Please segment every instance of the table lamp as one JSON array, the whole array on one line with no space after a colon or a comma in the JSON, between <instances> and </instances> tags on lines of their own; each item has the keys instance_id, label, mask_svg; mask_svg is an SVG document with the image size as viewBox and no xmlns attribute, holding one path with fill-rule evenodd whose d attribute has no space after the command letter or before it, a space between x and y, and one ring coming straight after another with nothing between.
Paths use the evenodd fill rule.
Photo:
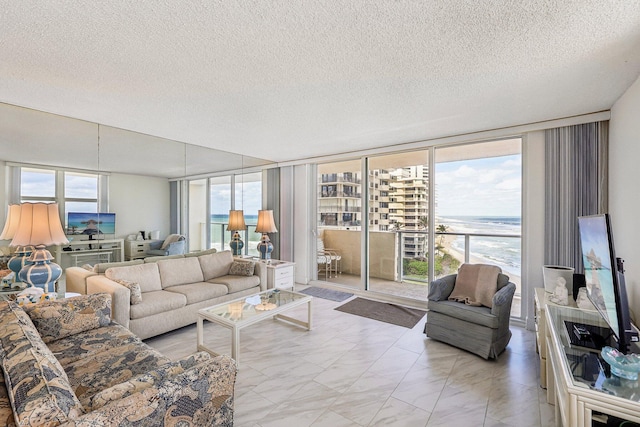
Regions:
<instances>
[{"instance_id":1,"label":"table lamp","mask_svg":"<svg viewBox=\"0 0 640 427\"><path fill-rule=\"evenodd\" d=\"M55 283L61 275L62 271L60 266L50 261L54 258L45 246L64 244L68 242L60 221L57 203L21 203L20 208L20 220L11 244L12 246L27 245L34 245L35 249L28 258L30 265L25 265L18 273L18 278L32 286L42 288L46 292L55 292Z\"/></svg>"},{"instance_id":2,"label":"table lamp","mask_svg":"<svg viewBox=\"0 0 640 427\"><path fill-rule=\"evenodd\" d=\"M14 252L14 256L8 261L8 268L14 272L14 280L19 282L18 275L20 270L26 265L31 264L27 260L35 248L30 245L27 246L17 246ZM12 240L18 227L20 219L20 205L16 204L12 205L9 205L5 224L1 234L0 235L0 240Z\"/></svg>"},{"instance_id":3,"label":"table lamp","mask_svg":"<svg viewBox=\"0 0 640 427\"><path fill-rule=\"evenodd\" d=\"M227 231L234 231L231 242L229 244L233 252L233 256L240 256L242 253L242 249L244 246L244 244L240 237L239 231L247 229L244 220L243 210L229 210L229 222L227 227Z\"/></svg>"},{"instance_id":4,"label":"table lamp","mask_svg":"<svg viewBox=\"0 0 640 427\"><path fill-rule=\"evenodd\" d=\"M263 234L257 248L260 253L260 258L263 260L270 260L273 249L273 246L267 233L273 233L277 232L273 216L273 210L259 210L257 225L255 231Z\"/></svg>"}]
</instances>

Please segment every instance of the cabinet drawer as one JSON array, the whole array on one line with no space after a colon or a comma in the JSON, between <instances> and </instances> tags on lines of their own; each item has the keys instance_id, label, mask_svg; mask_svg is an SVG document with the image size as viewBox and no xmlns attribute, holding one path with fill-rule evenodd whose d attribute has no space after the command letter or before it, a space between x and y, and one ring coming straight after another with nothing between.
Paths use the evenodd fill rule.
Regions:
<instances>
[{"instance_id":1,"label":"cabinet drawer","mask_svg":"<svg viewBox=\"0 0 640 427\"><path fill-rule=\"evenodd\" d=\"M274 277L276 281L280 280L282 278L292 278L293 276L293 267L285 267L276 269L275 268Z\"/></svg>"},{"instance_id":2,"label":"cabinet drawer","mask_svg":"<svg viewBox=\"0 0 640 427\"><path fill-rule=\"evenodd\" d=\"M289 278L283 278L277 279L274 283L274 287L277 288L293 288L293 278L291 277Z\"/></svg>"}]
</instances>

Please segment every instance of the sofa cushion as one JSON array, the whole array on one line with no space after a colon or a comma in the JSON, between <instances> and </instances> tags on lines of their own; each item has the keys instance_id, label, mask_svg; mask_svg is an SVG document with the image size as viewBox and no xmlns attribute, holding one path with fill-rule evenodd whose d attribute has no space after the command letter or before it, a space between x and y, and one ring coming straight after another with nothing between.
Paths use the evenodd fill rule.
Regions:
<instances>
[{"instance_id":1,"label":"sofa cushion","mask_svg":"<svg viewBox=\"0 0 640 427\"><path fill-rule=\"evenodd\" d=\"M15 417L18 425L57 425L79 417L83 412L83 408L72 390L67 375L58 361L41 339L36 328L26 313L14 302L0 302L0 309L0 360L7 390Z\"/></svg>"},{"instance_id":2,"label":"sofa cushion","mask_svg":"<svg viewBox=\"0 0 640 427\"><path fill-rule=\"evenodd\" d=\"M186 253L184 256L187 257L196 257L213 253L216 253L218 249L212 248L211 249L200 251Z\"/></svg>"},{"instance_id":3,"label":"sofa cushion","mask_svg":"<svg viewBox=\"0 0 640 427\"><path fill-rule=\"evenodd\" d=\"M135 260L118 262L104 263L99 263L94 265L92 271L100 274L104 274L107 269L114 267L118 267L134 265L138 265L144 263L144 260L140 259Z\"/></svg>"},{"instance_id":4,"label":"sofa cushion","mask_svg":"<svg viewBox=\"0 0 640 427\"><path fill-rule=\"evenodd\" d=\"M134 341L127 344L106 348L101 352L93 355L89 358L80 359L70 364L65 367L71 385L80 402L86 402L97 393L105 389L128 380L136 376L155 369L160 366L171 361L156 350L141 341Z\"/></svg>"},{"instance_id":5,"label":"sofa cushion","mask_svg":"<svg viewBox=\"0 0 640 427\"><path fill-rule=\"evenodd\" d=\"M142 292L143 293L155 291L160 291L162 288L160 276L157 264L155 263L146 263L137 265L121 267L115 267L107 269L104 275L111 280L120 279L128 280L139 284Z\"/></svg>"},{"instance_id":6,"label":"sofa cushion","mask_svg":"<svg viewBox=\"0 0 640 427\"><path fill-rule=\"evenodd\" d=\"M139 338L133 334L126 328L116 323L112 323L108 326L90 330L57 340L48 344L49 349L54 353L62 366L66 366L80 359L90 358L97 354L102 352L107 349L128 344L132 342L140 342Z\"/></svg>"},{"instance_id":7,"label":"sofa cushion","mask_svg":"<svg viewBox=\"0 0 640 427\"><path fill-rule=\"evenodd\" d=\"M122 279L115 279L114 281L125 287L129 289L130 293L130 304L132 305L139 304L142 300L142 294L140 286L138 283Z\"/></svg>"},{"instance_id":8,"label":"sofa cushion","mask_svg":"<svg viewBox=\"0 0 640 427\"><path fill-rule=\"evenodd\" d=\"M218 284L205 282L198 282L189 284L173 286L165 290L167 291L179 293L185 296L188 304L192 304L226 295L228 292L228 287L222 284Z\"/></svg>"},{"instance_id":9,"label":"sofa cushion","mask_svg":"<svg viewBox=\"0 0 640 427\"><path fill-rule=\"evenodd\" d=\"M429 311L438 312L449 316L455 318L475 324L485 326L492 329L497 329L499 326L499 318L491 313L491 309L484 306L473 306L464 304L454 301L428 301L428 306Z\"/></svg>"},{"instance_id":10,"label":"sofa cushion","mask_svg":"<svg viewBox=\"0 0 640 427\"><path fill-rule=\"evenodd\" d=\"M167 379L182 373L194 366L209 361L211 357L207 352L199 352L176 361L167 363L154 370L141 374L130 379L107 388L84 400L83 403L88 410L95 410L107 404L121 399L163 382Z\"/></svg>"},{"instance_id":11,"label":"sofa cushion","mask_svg":"<svg viewBox=\"0 0 640 427\"><path fill-rule=\"evenodd\" d=\"M186 297L179 293L161 290L157 291L147 292L143 294L143 300L140 304L134 305L130 307L131 319L139 319L160 313L164 313L186 306Z\"/></svg>"},{"instance_id":12,"label":"sofa cushion","mask_svg":"<svg viewBox=\"0 0 640 427\"><path fill-rule=\"evenodd\" d=\"M210 283L217 283L224 284L228 289L229 293L233 293L242 291L260 285L260 281L259 277L254 275L250 276L239 276L228 275L220 277L211 280Z\"/></svg>"},{"instance_id":13,"label":"sofa cushion","mask_svg":"<svg viewBox=\"0 0 640 427\"><path fill-rule=\"evenodd\" d=\"M255 269L255 262L247 260L234 260L231 266L228 275L246 276L253 276Z\"/></svg>"},{"instance_id":14,"label":"sofa cushion","mask_svg":"<svg viewBox=\"0 0 640 427\"><path fill-rule=\"evenodd\" d=\"M178 259L186 257L185 256L181 254L176 254L178 255L171 255L155 256L145 257L144 260L145 263L155 263L160 260L174 259Z\"/></svg>"},{"instance_id":15,"label":"sofa cushion","mask_svg":"<svg viewBox=\"0 0 640 427\"><path fill-rule=\"evenodd\" d=\"M161 260L157 262L163 289L173 286L201 282L204 280L200 264L197 258L179 258L181 259Z\"/></svg>"},{"instance_id":16,"label":"sofa cushion","mask_svg":"<svg viewBox=\"0 0 640 427\"><path fill-rule=\"evenodd\" d=\"M233 262L233 256L231 251L222 251L216 253L198 256L205 282L214 278L227 275Z\"/></svg>"},{"instance_id":17,"label":"sofa cushion","mask_svg":"<svg viewBox=\"0 0 640 427\"><path fill-rule=\"evenodd\" d=\"M29 316L37 329L43 341L47 343L78 333L108 325L111 321L111 297L107 294L93 294L73 298L42 302L25 306L24 310Z\"/></svg>"}]
</instances>

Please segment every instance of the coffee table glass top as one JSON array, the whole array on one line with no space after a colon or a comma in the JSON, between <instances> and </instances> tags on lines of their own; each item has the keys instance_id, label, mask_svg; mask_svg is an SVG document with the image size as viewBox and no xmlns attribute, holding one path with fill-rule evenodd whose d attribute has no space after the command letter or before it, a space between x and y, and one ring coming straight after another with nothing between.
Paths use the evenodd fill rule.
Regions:
<instances>
[{"instance_id":1,"label":"coffee table glass top","mask_svg":"<svg viewBox=\"0 0 640 427\"><path fill-rule=\"evenodd\" d=\"M227 321L234 322L245 321L257 316L268 315L269 312L297 301L311 299L308 295L293 292L281 289L272 289L254 295L245 297L200 310L201 313L213 317L218 317Z\"/></svg>"}]
</instances>

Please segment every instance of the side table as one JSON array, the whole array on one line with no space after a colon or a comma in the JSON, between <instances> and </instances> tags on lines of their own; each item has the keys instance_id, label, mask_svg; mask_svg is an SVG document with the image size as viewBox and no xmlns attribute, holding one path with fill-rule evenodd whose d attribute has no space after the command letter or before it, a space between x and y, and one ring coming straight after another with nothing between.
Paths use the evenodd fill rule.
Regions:
<instances>
[{"instance_id":1,"label":"side table","mask_svg":"<svg viewBox=\"0 0 640 427\"><path fill-rule=\"evenodd\" d=\"M291 262L272 259L267 265L267 289L271 289L275 288L280 289L288 289L295 290L295 263Z\"/></svg>"}]
</instances>

